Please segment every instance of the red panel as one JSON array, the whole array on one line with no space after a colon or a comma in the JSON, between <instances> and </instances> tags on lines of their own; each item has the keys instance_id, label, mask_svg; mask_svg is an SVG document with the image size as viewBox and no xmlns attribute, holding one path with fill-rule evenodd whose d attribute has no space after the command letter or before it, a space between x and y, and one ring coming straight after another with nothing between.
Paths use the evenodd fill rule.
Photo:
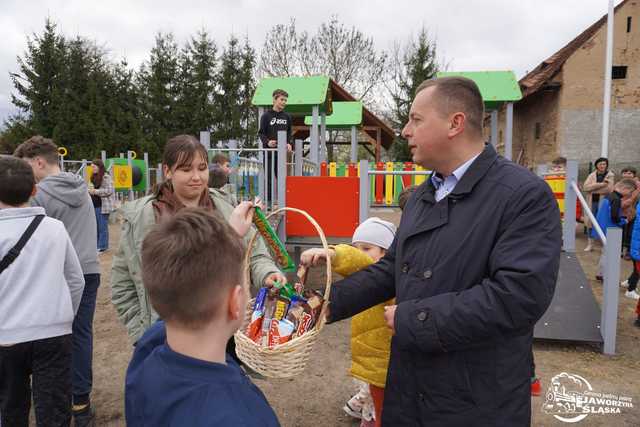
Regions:
<instances>
[{"instance_id":1,"label":"red panel","mask_svg":"<svg viewBox=\"0 0 640 427\"><path fill-rule=\"evenodd\" d=\"M384 175L375 175L375 200L376 204L383 204L383 181ZM380 171L384 170L384 163L378 162L376 165L376 170Z\"/></svg>"},{"instance_id":2,"label":"red panel","mask_svg":"<svg viewBox=\"0 0 640 427\"><path fill-rule=\"evenodd\" d=\"M359 179L355 177L294 177L288 176L286 183L286 202L288 207L298 208L307 212L319 223L327 236L334 237L351 237L359 223ZM317 233L314 227L302 215L292 212L286 212L286 230L288 236L316 237Z\"/></svg>"},{"instance_id":3,"label":"red panel","mask_svg":"<svg viewBox=\"0 0 640 427\"><path fill-rule=\"evenodd\" d=\"M358 176L357 171L357 165L354 163L349 163L348 168L348 176L351 177L356 177Z\"/></svg>"},{"instance_id":4,"label":"red panel","mask_svg":"<svg viewBox=\"0 0 640 427\"><path fill-rule=\"evenodd\" d=\"M320 175L323 176L323 177L328 175L328 170L327 163L325 162L321 162L320 167Z\"/></svg>"},{"instance_id":5,"label":"red panel","mask_svg":"<svg viewBox=\"0 0 640 427\"><path fill-rule=\"evenodd\" d=\"M407 187L411 186L412 175L403 175L402 178L403 184L403 188L407 188ZM404 170L407 171L413 171L413 163L409 162L405 162L404 165Z\"/></svg>"}]
</instances>

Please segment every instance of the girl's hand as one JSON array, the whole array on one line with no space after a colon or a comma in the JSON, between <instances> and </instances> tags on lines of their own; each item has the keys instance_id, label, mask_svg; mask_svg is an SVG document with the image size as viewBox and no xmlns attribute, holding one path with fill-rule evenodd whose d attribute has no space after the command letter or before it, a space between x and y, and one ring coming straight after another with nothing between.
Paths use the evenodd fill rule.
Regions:
<instances>
[{"instance_id":1,"label":"girl's hand","mask_svg":"<svg viewBox=\"0 0 640 427\"><path fill-rule=\"evenodd\" d=\"M332 260L335 256L335 250L331 249L326 251L322 248L315 248L304 251L301 255L300 264L307 266L316 266L325 263L327 259Z\"/></svg>"},{"instance_id":2,"label":"girl's hand","mask_svg":"<svg viewBox=\"0 0 640 427\"><path fill-rule=\"evenodd\" d=\"M229 218L228 221L232 228L242 237L246 235L250 229L252 224L254 211L254 203L246 201L241 203L234 209Z\"/></svg>"}]
</instances>

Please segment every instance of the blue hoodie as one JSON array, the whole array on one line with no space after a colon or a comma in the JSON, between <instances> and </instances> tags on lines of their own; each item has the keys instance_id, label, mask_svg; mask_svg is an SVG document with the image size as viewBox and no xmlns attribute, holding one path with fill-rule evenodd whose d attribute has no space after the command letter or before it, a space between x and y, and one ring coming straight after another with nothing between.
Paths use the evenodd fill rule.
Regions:
<instances>
[{"instance_id":1,"label":"blue hoodie","mask_svg":"<svg viewBox=\"0 0 640 427\"><path fill-rule=\"evenodd\" d=\"M138 341L126 374L125 399L126 424L130 427L147 426L195 427L214 426L226 427L249 426L277 427L279 423L275 414L262 393L231 358L227 357L226 364L214 363L193 358L173 351L166 342L165 322L157 321Z\"/></svg>"},{"instance_id":2,"label":"blue hoodie","mask_svg":"<svg viewBox=\"0 0 640 427\"><path fill-rule=\"evenodd\" d=\"M606 236L608 227L623 227L626 223L626 218L622 217L621 200L621 196L619 192L614 191L603 200L601 205L598 210L596 216L597 221L605 236ZM600 239L594 227L591 232L591 238Z\"/></svg>"}]
</instances>

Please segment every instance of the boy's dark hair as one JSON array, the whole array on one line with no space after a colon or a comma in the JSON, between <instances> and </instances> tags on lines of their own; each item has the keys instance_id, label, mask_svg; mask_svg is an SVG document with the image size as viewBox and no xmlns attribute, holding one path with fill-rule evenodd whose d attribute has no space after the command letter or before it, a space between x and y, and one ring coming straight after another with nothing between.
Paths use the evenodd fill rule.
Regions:
<instances>
[{"instance_id":1,"label":"boy's dark hair","mask_svg":"<svg viewBox=\"0 0 640 427\"><path fill-rule=\"evenodd\" d=\"M631 167L626 167L621 170L621 174L626 172L630 172L631 173L635 176L637 176L637 170L635 168Z\"/></svg>"},{"instance_id":2,"label":"boy's dark hair","mask_svg":"<svg viewBox=\"0 0 640 427\"><path fill-rule=\"evenodd\" d=\"M566 166L567 162L567 159L564 157L560 156L552 160L552 164L555 165L561 165Z\"/></svg>"},{"instance_id":3,"label":"boy's dark hair","mask_svg":"<svg viewBox=\"0 0 640 427\"><path fill-rule=\"evenodd\" d=\"M221 167L217 165L213 165L209 170L209 176L208 187L217 189L222 187L228 183L228 177L226 173Z\"/></svg>"},{"instance_id":4,"label":"boy's dark hair","mask_svg":"<svg viewBox=\"0 0 640 427\"><path fill-rule=\"evenodd\" d=\"M477 85L473 80L464 77L452 76L424 80L416 89L415 96L421 91L430 87L435 87L434 98L434 106L441 115L447 115L458 112L463 112L466 117L467 127L475 132L476 134L481 135L483 130L484 106L483 98Z\"/></svg>"},{"instance_id":5,"label":"boy's dark hair","mask_svg":"<svg viewBox=\"0 0 640 427\"><path fill-rule=\"evenodd\" d=\"M59 154L57 145L52 140L39 135L35 135L22 143L14 150L14 156L21 158L27 158L32 159L36 157L41 157L48 163L53 165L58 164Z\"/></svg>"},{"instance_id":6,"label":"boy's dark hair","mask_svg":"<svg viewBox=\"0 0 640 427\"><path fill-rule=\"evenodd\" d=\"M402 190L398 197L398 201L400 209L403 210L406 205L406 204L410 198L417 188L417 186L416 185L412 185L407 187Z\"/></svg>"},{"instance_id":7,"label":"boy's dark hair","mask_svg":"<svg viewBox=\"0 0 640 427\"><path fill-rule=\"evenodd\" d=\"M280 96L283 96L288 98L289 95L288 94L285 90L281 89L277 89L273 91L272 96L274 98L276 98Z\"/></svg>"},{"instance_id":8,"label":"boy's dark hair","mask_svg":"<svg viewBox=\"0 0 640 427\"><path fill-rule=\"evenodd\" d=\"M19 206L28 202L35 185L35 180L32 168L26 161L12 156L0 155L0 202L10 206Z\"/></svg>"},{"instance_id":9,"label":"boy's dark hair","mask_svg":"<svg viewBox=\"0 0 640 427\"><path fill-rule=\"evenodd\" d=\"M620 185L634 192L637 188L636 182L632 179L626 178L621 180L615 185Z\"/></svg>"},{"instance_id":10,"label":"boy's dark hair","mask_svg":"<svg viewBox=\"0 0 640 427\"><path fill-rule=\"evenodd\" d=\"M144 239L142 249L142 277L153 307L162 319L193 329L199 329L216 315L221 301L227 291L232 287L243 283L245 247L240 237L220 214L216 212L211 213L201 208L183 208L174 216L156 225Z\"/></svg>"},{"instance_id":11,"label":"boy's dark hair","mask_svg":"<svg viewBox=\"0 0 640 427\"><path fill-rule=\"evenodd\" d=\"M215 155L214 155L211 161L212 164L224 165L224 164L229 162L229 158L223 154L217 154Z\"/></svg>"}]
</instances>

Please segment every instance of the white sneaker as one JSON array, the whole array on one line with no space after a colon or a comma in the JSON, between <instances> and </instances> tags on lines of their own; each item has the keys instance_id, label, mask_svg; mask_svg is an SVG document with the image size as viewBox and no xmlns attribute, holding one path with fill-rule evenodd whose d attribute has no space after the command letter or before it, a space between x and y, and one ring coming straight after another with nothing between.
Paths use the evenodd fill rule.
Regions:
<instances>
[{"instance_id":1,"label":"white sneaker","mask_svg":"<svg viewBox=\"0 0 640 427\"><path fill-rule=\"evenodd\" d=\"M343 407L343 410L350 416L357 419L362 419L363 402L359 393L351 398Z\"/></svg>"},{"instance_id":2,"label":"white sneaker","mask_svg":"<svg viewBox=\"0 0 640 427\"><path fill-rule=\"evenodd\" d=\"M628 280L626 280L620 283L620 287L624 288L628 288Z\"/></svg>"},{"instance_id":3,"label":"white sneaker","mask_svg":"<svg viewBox=\"0 0 640 427\"><path fill-rule=\"evenodd\" d=\"M640 298L640 294L638 294L634 289L633 291L629 291L625 292L625 297L636 300L639 300Z\"/></svg>"}]
</instances>

